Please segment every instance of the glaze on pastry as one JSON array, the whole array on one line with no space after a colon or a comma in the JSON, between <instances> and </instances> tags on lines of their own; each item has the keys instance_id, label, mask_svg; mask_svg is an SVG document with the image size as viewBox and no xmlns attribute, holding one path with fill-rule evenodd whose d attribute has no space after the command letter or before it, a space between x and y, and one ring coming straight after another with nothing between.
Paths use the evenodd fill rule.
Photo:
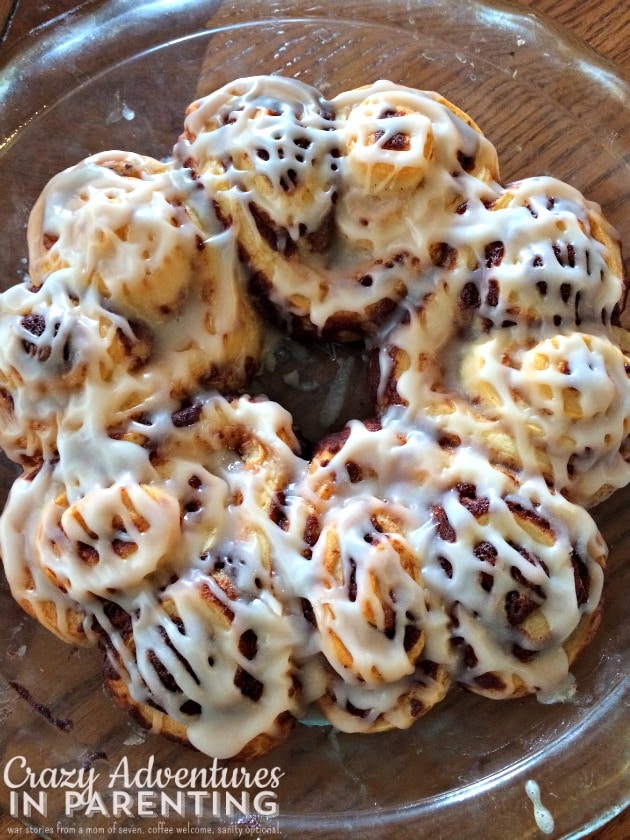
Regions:
<instances>
[{"instance_id":1,"label":"glaze on pastry","mask_svg":"<svg viewBox=\"0 0 630 840\"><path fill-rule=\"evenodd\" d=\"M0 547L12 594L27 612L63 640L102 648L104 684L117 703L147 727L219 758L250 758L272 750L313 709L341 731L367 733L410 726L458 684L490 698L567 695L572 689L570 666L598 628L607 550L587 509L629 482L630 387L626 337L618 322L627 290L617 237L597 206L568 185L547 176L501 185L496 150L470 117L439 95L381 81L328 98L297 80L261 76L238 80L191 104L171 157L164 162L125 151L102 152L51 178L33 209L28 226L29 278L0 296L0 444L24 470L12 487L0 524ZM300 340L356 342L369 358L374 418L353 420L306 449L299 442L300 419L264 396L249 396L254 374L279 328Z\"/></svg>"}]
</instances>

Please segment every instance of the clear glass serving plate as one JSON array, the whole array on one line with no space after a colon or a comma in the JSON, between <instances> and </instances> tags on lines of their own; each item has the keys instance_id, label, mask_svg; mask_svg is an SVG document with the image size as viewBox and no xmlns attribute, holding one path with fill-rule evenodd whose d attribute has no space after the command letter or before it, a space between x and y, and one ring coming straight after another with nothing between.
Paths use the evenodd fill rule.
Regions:
<instances>
[{"instance_id":1,"label":"clear glass serving plate","mask_svg":"<svg viewBox=\"0 0 630 840\"><path fill-rule=\"evenodd\" d=\"M26 269L25 228L30 208L46 181L57 171L100 149L120 148L165 157L181 129L185 106L194 98L240 76L277 71L310 82L329 94L382 77L440 92L469 112L498 148L503 180L548 173L568 181L600 203L626 243L630 243L630 89L614 68L557 30L509 3L450 0L241 0L113 0L86 4L37 31L19 45L0 68L0 277L5 287L21 279ZM167 836L178 828L190 836L280 836L288 838L338 838L347 831L360 838L529 838L552 828L554 837L581 837L620 811L629 801L629 581L630 492L623 490L594 512L611 552L604 618L595 641L574 667L578 689L571 702L544 706L532 698L498 703L456 689L411 730L370 736L341 735L324 726L298 725L292 737L271 755L248 766L250 775L266 767L280 776L273 798L277 813L225 813L224 803L198 817L189 793L185 815L134 806L116 817L99 809L68 815L64 788L47 790L44 815L35 806L25 815L23 794L34 787L13 788L20 767L93 771L95 789L107 809L114 789L159 788L148 770L209 768L210 759L142 732L102 694L98 653L66 647L26 617L1 585L0 718L0 805L49 836L64 837L82 825L96 833ZM306 424L314 397L270 381L268 388ZM337 359L326 350L317 363L328 371L321 381L334 382ZM17 470L3 459L1 504ZM144 769L145 775L126 780L117 774L126 761L131 774ZM545 811L537 807L530 783L537 784Z\"/></svg>"}]
</instances>

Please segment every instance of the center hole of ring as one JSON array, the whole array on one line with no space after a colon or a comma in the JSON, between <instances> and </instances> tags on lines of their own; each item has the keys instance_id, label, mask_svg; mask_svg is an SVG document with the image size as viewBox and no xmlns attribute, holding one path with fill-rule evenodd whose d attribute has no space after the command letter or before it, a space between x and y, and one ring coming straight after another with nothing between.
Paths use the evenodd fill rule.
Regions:
<instances>
[{"instance_id":1,"label":"center hole of ring","mask_svg":"<svg viewBox=\"0 0 630 840\"><path fill-rule=\"evenodd\" d=\"M319 341L299 342L285 335L278 335L263 359L259 371L251 384L250 390L253 395L264 395L278 402L292 414L296 431L308 444L314 444L330 433L341 429L351 419L368 419L376 415L369 382L367 353L362 342L343 344Z\"/></svg>"}]
</instances>

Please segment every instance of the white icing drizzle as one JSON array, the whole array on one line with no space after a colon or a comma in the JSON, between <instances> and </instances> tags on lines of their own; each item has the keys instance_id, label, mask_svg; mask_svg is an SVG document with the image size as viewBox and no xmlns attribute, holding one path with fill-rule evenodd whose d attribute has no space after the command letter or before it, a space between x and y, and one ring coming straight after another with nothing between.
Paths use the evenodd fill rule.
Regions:
<instances>
[{"instance_id":1,"label":"white icing drizzle","mask_svg":"<svg viewBox=\"0 0 630 840\"><path fill-rule=\"evenodd\" d=\"M628 386L628 360L621 350L605 338L581 332L554 335L535 344L524 342L519 335L514 342L510 330L480 342L467 351L462 378L465 390L477 401L486 416L500 419L520 441L520 448L527 463L534 463L542 452L547 474L557 489L566 490L576 502L591 504L610 483L609 476L620 476L612 481L621 483L628 470L625 453L630 425L630 390Z\"/></svg>"},{"instance_id":2,"label":"white icing drizzle","mask_svg":"<svg viewBox=\"0 0 630 840\"><path fill-rule=\"evenodd\" d=\"M322 508L323 532L313 551L313 562L326 565L322 552L334 553L326 539L327 518L340 519L341 544L359 545L367 529L359 517L353 523L346 510L373 509L374 499L385 500L392 517L402 521L411 556L418 559L424 586L395 601L398 619L415 612L426 634L425 657L446 667L455 679L475 689L488 688L503 697L524 684L528 691L547 690L566 679L569 658L562 646L579 625L582 616L595 611L601 595L605 549L595 525L586 511L547 489L543 480L536 477L522 483L507 471L491 467L486 457L473 449L463 447L450 454L437 444L431 434L405 424L403 415L394 411L384 415L382 428L372 432L360 423L352 424L349 437L337 454L310 474L307 483L320 498L312 504ZM363 649L376 656L379 648L371 639L373 631L348 610L335 614L337 636L354 640L352 650ZM379 579L381 560L365 549L356 555L357 592L362 576ZM329 596L326 575L319 583L308 580L313 603ZM576 595L576 566L587 570L588 591ZM345 673L325 643L322 649L337 672ZM392 637L389 656L394 664L396 636ZM322 634L327 633L327 622L317 621Z\"/></svg>"},{"instance_id":3,"label":"white icing drizzle","mask_svg":"<svg viewBox=\"0 0 630 840\"><path fill-rule=\"evenodd\" d=\"M406 628L415 627L419 637L422 632L425 609L417 558L402 534L381 532L374 523L385 513L380 499L361 498L348 500L341 506L332 506L322 517L322 534L315 547L312 560L322 571L322 578L310 587L312 604L318 627L322 635L322 649L328 661L345 677L369 684L394 681L414 671L415 660L408 657L404 645ZM405 509L397 511L390 501L386 517L405 519Z\"/></svg>"},{"instance_id":4,"label":"white icing drizzle","mask_svg":"<svg viewBox=\"0 0 630 840\"><path fill-rule=\"evenodd\" d=\"M568 695L573 686L569 665L597 623L606 549L586 508L628 481L629 361L612 339L625 288L615 235L598 208L569 186L546 176L501 186L495 149L469 117L438 95L382 81L326 99L315 88L278 76L237 80L191 105L171 159L163 162L123 151L102 152L53 177L33 208L28 227L29 281L0 295L0 444L25 471L13 486L0 523L0 548L12 593L25 610L65 641L103 647L105 683L120 702L150 725L221 759L271 750L313 706L336 728L355 733L407 727L442 699L453 681L494 698L533 693L544 699ZM318 447L311 462L301 455L289 412L270 399L243 396L269 335L247 292L300 335L364 340L376 363L378 421L352 423ZM321 415L337 416L339 395L333 391Z\"/></svg>"},{"instance_id":5,"label":"white icing drizzle","mask_svg":"<svg viewBox=\"0 0 630 840\"><path fill-rule=\"evenodd\" d=\"M260 78L240 80L190 105L182 138L175 149L176 160L191 168L227 218L238 227L241 243L257 276L261 278L271 301L306 331L352 337L372 332L413 284L417 284L456 207L466 200L492 200L497 194L493 179L499 177L495 151L489 142L440 97L383 81L368 88L344 93L327 103L308 85L274 77L261 84ZM261 242L261 211L264 227Z\"/></svg>"},{"instance_id":6,"label":"white icing drizzle","mask_svg":"<svg viewBox=\"0 0 630 840\"><path fill-rule=\"evenodd\" d=\"M308 231L317 230L331 209L334 165L332 155L336 139L324 101L318 91L308 85L280 77L253 77L235 82L191 104L185 121L185 134L175 152L180 157L192 155L201 170L202 182L212 191L229 190L233 193L256 194L256 200L268 214L296 240L303 226ZM291 201L286 201L287 192L291 194Z\"/></svg>"},{"instance_id":7,"label":"white icing drizzle","mask_svg":"<svg viewBox=\"0 0 630 840\"><path fill-rule=\"evenodd\" d=\"M29 219L29 273L32 282L39 285L55 268L74 267L75 293L81 294L83 283L99 286L104 300L112 298L129 313L155 321L167 316L184 297L193 274L196 231L188 221L173 186L169 167L151 159L123 152L105 152L97 155L51 179L35 205Z\"/></svg>"},{"instance_id":8,"label":"white icing drizzle","mask_svg":"<svg viewBox=\"0 0 630 840\"><path fill-rule=\"evenodd\" d=\"M384 406L393 401L406 405L412 413L432 413L439 428L487 444L492 458L502 458L506 431L511 439L509 463L533 472L543 471L550 482L573 500L590 508L630 480L628 453L629 407L628 359L615 343L611 326L614 310L624 302L624 278L615 236L596 205L562 182L541 176L510 185L493 204L469 203L456 225L445 231L451 252L451 265L438 268L432 289L407 303L408 311L379 342L380 402Z\"/></svg>"}]
</instances>

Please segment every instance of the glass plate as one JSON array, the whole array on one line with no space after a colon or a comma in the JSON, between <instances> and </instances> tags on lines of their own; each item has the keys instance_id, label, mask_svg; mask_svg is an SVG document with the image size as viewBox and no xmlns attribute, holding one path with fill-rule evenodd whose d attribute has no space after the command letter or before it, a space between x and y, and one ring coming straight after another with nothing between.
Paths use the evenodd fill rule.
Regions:
<instances>
[{"instance_id":1,"label":"glass plate","mask_svg":"<svg viewBox=\"0 0 630 840\"><path fill-rule=\"evenodd\" d=\"M611 550L606 609L599 635L574 668L579 691L571 702L544 706L532 698L498 703L457 690L409 731L361 737L337 734L328 727L299 725L291 738L267 758L248 765L247 772L274 770L278 783L264 803L226 815L226 789L219 784L214 808L206 797L203 817L196 816L194 786L172 781L161 791L157 771L212 767L208 758L140 732L102 693L97 653L66 647L25 617L2 586L0 719L1 805L47 836L63 837L89 830L97 835L169 836L169 828L195 836L264 836L338 838L346 829L364 840L462 836L521 840L551 829L547 816L554 818L554 836L580 838L628 805L628 728L629 623L625 614L630 585L627 557L630 552L629 491L621 491L594 513ZM184 109L193 98L240 76L277 71L300 78L331 94L382 77L421 88L437 90L468 111L498 148L503 180L548 173L570 182L602 205L624 241L630 244L630 90L613 68L557 30L510 4L453 0L240 0L115 0L87 4L27 37L0 70L1 277L6 286L22 279L26 265L25 227L29 209L46 181L57 171L100 149L118 148L165 157L181 129ZM64 788L46 789L54 768L93 772L95 798L91 812L68 813ZM114 792L124 789L135 797L127 813L107 814ZM185 794L186 813L163 813L160 791L174 798L178 790ZM17 470L2 461L2 502ZM245 789L235 776L228 782L235 797ZM530 782L537 784L544 808L538 807ZM155 791L142 800L137 787Z\"/></svg>"}]
</instances>

